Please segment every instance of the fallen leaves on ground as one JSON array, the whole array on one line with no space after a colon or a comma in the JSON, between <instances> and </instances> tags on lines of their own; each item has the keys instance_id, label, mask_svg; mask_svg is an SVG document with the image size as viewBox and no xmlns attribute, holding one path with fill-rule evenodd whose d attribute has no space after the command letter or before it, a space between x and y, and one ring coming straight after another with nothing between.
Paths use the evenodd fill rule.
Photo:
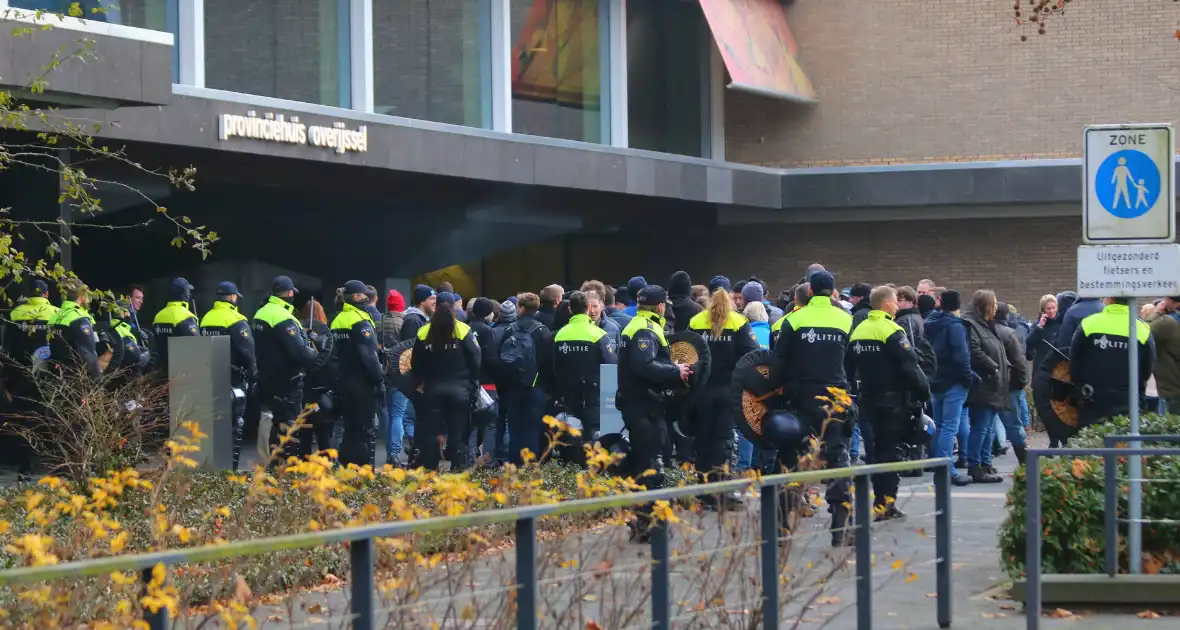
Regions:
<instances>
[{"instance_id":1,"label":"fallen leaves on ground","mask_svg":"<svg viewBox=\"0 0 1180 630\"><path fill-rule=\"evenodd\" d=\"M833 604L837 604L841 602L840 598L836 596L822 596L816 599L816 603L822 605Z\"/></svg>"},{"instance_id":2,"label":"fallen leaves on ground","mask_svg":"<svg viewBox=\"0 0 1180 630\"><path fill-rule=\"evenodd\" d=\"M307 607L307 612L311 614L322 614L325 612L325 608L321 604L315 603L317 604L312 604Z\"/></svg>"},{"instance_id":3,"label":"fallen leaves on ground","mask_svg":"<svg viewBox=\"0 0 1180 630\"><path fill-rule=\"evenodd\" d=\"M234 581L235 583L233 597L234 601L243 604L249 603L252 597L252 593L245 579L239 574L234 574Z\"/></svg>"},{"instance_id":4,"label":"fallen leaves on ground","mask_svg":"<svg viewBox=\"0 0 1180 630\"><path fill-rule=\"evenodd\" d=\"M1075 619L1079 617L1069 610L1061 608L1057 608L1043 614L1047 617L1059 619Z\"/></svg>"},{"instance_id":5,"label":"fallen leaves on ground","mask_svg":"<svg viewBox=\"0 0 1180 630\"><path fill-rule=\"evenodd\" d=\"M930 598L936 598L938 597L938 593L936 592L925 593L925 597Z\"/></svg>"},{"instance_id":6,"label":"fallen leaves on ground","mask_svg":"<svg viewBox=\"0 0 1180 630\"><path fill-rule=\"evenodd\" d=\"M1136 617L1143 619L1157 619L1161 617L1160 614L1150 610L1146 610L1138 613Z\"/></svg>"}]
</instances>

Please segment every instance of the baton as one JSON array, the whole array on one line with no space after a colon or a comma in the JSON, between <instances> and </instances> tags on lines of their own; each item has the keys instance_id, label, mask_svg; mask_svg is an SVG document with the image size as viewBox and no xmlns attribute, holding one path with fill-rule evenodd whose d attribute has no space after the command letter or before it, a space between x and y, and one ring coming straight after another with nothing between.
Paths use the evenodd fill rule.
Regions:
<instances>
[{"instance_id":1,"label":"baton","mask_svg":"<svg viewBox=\"0 0 1180 630\"><path fill-rule=\"evenodd\" d=\"M1066 360L1070 360L1069 356L1061 350L1055 346L1046 339L1042 339L1042 343L1043 342L1061 357Z\"/></svg>"}]
</instances>

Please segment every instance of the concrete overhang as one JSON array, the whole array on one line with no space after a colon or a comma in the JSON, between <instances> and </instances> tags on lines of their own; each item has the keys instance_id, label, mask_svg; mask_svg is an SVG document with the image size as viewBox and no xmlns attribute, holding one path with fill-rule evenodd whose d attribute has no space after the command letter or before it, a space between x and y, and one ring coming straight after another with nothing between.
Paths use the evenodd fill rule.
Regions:
<instances>
[{"instance_id":1,"label":"concrete overhang","mask_svg":"<svg viewBox=\"0 0 1180 630\"><path fill-rule=\"evenodd\" d=\"M484 130L189 86L172 85L173 97L167 107L133 108L85 113L102 126L101 137L128 141L216 150L243 154L389 170L403 173L437 175L496 182L651 197L718 205L773 209L783 208L780 170L631 149L624 149L579 142ZM334 128L363 135L363 151L359 142L341 151L322 143Z\"/></svg>"},{"instance_id":2,"label":"concrete overhang","mask_svg":"<svg viewBox=\"0 0 1180 630\"><path fill-rule=\"evenodd\" d=\"M173 38L171 34L107 23L10 8L0 12L0 85L32 106L111 109L135 105L164 105L171 100L173 53ZM43 90L37 85L44 78Z\"/></svg>"}]
</instances>

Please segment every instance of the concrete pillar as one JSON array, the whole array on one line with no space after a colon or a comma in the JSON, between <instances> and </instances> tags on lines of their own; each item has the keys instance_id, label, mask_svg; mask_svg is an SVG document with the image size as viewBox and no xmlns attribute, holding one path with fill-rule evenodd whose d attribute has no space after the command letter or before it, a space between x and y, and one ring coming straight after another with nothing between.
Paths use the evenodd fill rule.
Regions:
<instances>
[{"instance_id":1,"label":"concrete pillar","mask_svg":"<svg viewBox=\"0 0 1180 630\"><path fill-rule=\"evenodd\" d=\"M213 337L174 337L167 340L169 353L169 413L172 425L171 430L175 434L181 421L197 422L201 432L208 436L199 441L200 451L187 455L197 461L201 468L212 470L232 470L233 429L230 360L230 338L223 336Z\"/></svg>"}]
</instances>

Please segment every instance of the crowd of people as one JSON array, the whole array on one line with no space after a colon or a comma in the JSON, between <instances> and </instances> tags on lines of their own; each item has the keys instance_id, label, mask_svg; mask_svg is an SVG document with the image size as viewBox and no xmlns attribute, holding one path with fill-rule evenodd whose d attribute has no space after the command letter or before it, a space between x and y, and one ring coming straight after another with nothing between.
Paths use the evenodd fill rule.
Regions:
<instances>
[{"instance_id":1,"label":"crowd of people","mask_svg":"<svg viewBox=\"0 0 1180 630\"><path fill-rule=\"evenodd\" d=\"M1065 442L1071 430L1127 411L1129 310L1125 299L1080 299L1072 292L1043 296L1035 322L1027 322L989 290L978 290L968 299L925 278L912 286L855 284L839 292L834 275L817 262L772 302L768 285L756 276L734 283L722 275L696 286L685 271L672 275L666 289L637 276L618 288L593 279L570 291L558 284L497 300L477 296L465 302L450 285L414 287L409 297L390 289L380 310L375 287L352 279L337 290L330 323L323 303L309 298L296 309L296 286L286 275L274 278L268 299L250 318L239 311L242 295L231 281L218 284L214 306L199 319L190 308L194 287L181 277L171 281L169 301L148 323L137 316L143 294L103 304L98 319L88 312L89 290L76 280L62 284L63 306L52 306L47 283L34 280L24 301L12 311L4 345L11 364L92 379L116 370L124 378L167 378L169 339L199 335L230 338L236 469L249 398L254 398L273 420L268 439L290 457L338 447L341 464L374 464L381 434L387 463L398 466L463 468L525 462L545 454L585 463L581 442L609 444L625 456L619 471L652 488L662 486L664 465L690 462L702 477L714 479L756 466L768 471L794 467L808 435L821 437L823 463L830 467L922 457L924 452L954 460L954 484L1000 482L992 461L1010 445L1023 461L1030 416L1026 387L1032 384L1034 406L1047 422L1054 445ZM1180 395L1180 298L1167 298L1146 307L1138 338L1143 392L1151 379L1164 409L1175 411ZM779 385L767 426L757 429L734 402L734 374L745 356L772 362ZM619 365L615 401L628 436L602 435L599 373L603 364ZM671 359L668 338L686 331L700 337L710 358L707 376ZM895 503L899 475L882 474L872 479L879 518L903 518ZM545 415L560 416L582 439L554 452L546 435ZM826 492L834 523L847 521L848 481L835 481ZM36 395L32 376L9 376L9 391L22 400ZM1054 401L1074 406L1078 419L1072 424L1060 421ZM739 504L740 496L714 496L705 502L719 510ZM854 404L832 404L833 391L849 395ZM20 473L30 473L31 460L24 454ZM837 527L832 543L847 543ZM1164 345L1157 363L1155 339Z\"/></svg>"}]
</instances>

